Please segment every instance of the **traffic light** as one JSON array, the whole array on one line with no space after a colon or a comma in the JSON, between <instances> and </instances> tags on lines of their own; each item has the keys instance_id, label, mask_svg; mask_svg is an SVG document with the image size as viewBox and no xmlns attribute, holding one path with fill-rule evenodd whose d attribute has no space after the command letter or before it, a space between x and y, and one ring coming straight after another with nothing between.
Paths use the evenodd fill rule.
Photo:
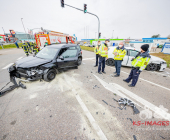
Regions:
<instances>
[{"instance_id":1,"label":"traffic light","mask_svg":"<svg viewBox=\"0 0 170 140\"><path fill-rule=\"evenodd\" d=\"M64 7L64 0L61 0L61 7L65 8Z\"/></svg>"},{"instance_id":2,"label":"traffic light","mask_svg":"<svg viewBox=\"0 0 170 140\"><path fill-rule=\"evenodd\" d=\"M99 38L101 38L101 33L99 33Z\"/></svg>"},{"instance_id":3,"label":"traffic light","mask_svg":"<svg viewBox=\"0 0 170 140\"><path fill-rule=\"evenodd\" d=\"M87 13L87 4L84 4L84 13Z\"/></svg>"}]
</instances>

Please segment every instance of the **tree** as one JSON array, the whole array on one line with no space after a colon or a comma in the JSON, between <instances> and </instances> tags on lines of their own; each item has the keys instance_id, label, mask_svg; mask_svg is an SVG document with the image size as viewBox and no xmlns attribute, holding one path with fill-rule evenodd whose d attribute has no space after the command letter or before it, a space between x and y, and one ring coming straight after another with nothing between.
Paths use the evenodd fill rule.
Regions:
<instances>
[{"instance_id":1,"label":"tree","mask_svg":"<svg viewBox=\"0 0 170 140\"><path fill-rule=\"evenodd\" d=\"M170 35L169 34L167 38L170 39Z\"/></svg>"},{"instance_id":2,"label":"tree","mask_svg":"<svg viewBox=\"0 0 170 140\"><path fill-rule=\"evenodd\" d=\"M156 35L153 35L152 38L156 38L160 37L160 34Z\"/></svg>"}]
</instances>

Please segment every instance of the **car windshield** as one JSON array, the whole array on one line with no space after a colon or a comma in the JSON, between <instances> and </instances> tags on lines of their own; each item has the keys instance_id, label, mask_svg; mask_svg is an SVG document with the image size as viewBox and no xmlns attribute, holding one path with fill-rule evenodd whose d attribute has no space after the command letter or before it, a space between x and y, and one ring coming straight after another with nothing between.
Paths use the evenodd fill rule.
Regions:
<instances>
[{"instance_id":1,"label":"car windshield","mask_svg":"<svg viewBox=\"0 0 170 140\"><path fill-rule=\"evenodd\" d=\"M36 57L44 59L50 59L50 60L54 59L55 56L58 51L58 48L57 48L46 47L42 49L36 56Z\"/></svg>"}]
</instances>

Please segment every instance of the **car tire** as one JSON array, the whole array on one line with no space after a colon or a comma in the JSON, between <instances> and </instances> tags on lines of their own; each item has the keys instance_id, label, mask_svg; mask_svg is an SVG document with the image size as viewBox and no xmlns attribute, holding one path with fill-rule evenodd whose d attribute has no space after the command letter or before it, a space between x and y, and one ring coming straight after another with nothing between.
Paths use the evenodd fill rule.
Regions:
<instances>
[{"instance_id":1,"label":"car tire","mask_svg":"<svg viewBox=\"0 0 170 140\"><path fill-rule=\"evenodd\" d=\"M106 65L110 66L114 66L115 64L115 63L114 59L110 58L106 61Z\"/></svg>"},{"instance_id":2,"label":"car tire","mask_svg":"<svg viewBox=\"0 0 170 140\"><path fill-rule=\"evenodd\" d=\"M44 76L44 81L50 82L51 81L54 79L55 79L56 73L57 72L53 69L49 70Z\"/></svg>"},{"instance_id":3,"label":"car tire","mask_svg":"<svg viewBox=\"0 0 170 140\"><path fill-rule=\"evenodd\" d=\"M78 59L78 66L80 66L82 62L82 58L80 56Z\"/></svg>"},{"instance_id":4,"label":"car tire","mask_svg":"<svg viewBox=\"0 0 170 140\"><path fill-rule=\"evenodd\" d=\"M151 63L149 64L148 64L146 69L149 71L156 71L157 69L157 64Z\"/></svg>"}]
</instances>

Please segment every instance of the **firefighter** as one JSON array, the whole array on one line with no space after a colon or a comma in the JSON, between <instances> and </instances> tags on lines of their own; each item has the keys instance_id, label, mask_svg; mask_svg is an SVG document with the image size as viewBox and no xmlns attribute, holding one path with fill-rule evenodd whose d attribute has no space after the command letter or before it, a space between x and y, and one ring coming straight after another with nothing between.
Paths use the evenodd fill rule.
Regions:
<instances>
[{"instance_id":1,"label":"firefighter","mask_svg":"<svg viewBox=\"0 0 170 140\"><path fill-rule=\"evenodd\" d=\"M97 67L98 65L99 53L99 49L101 45L99 40L98 42L98 46L97 44L96 47L95 46L94 51L96 55L96 65L93 67Z\"/></svg>"},{"instance_id":2,"label":"firefighter","mask_svg":"<svg viewBox=\"0 0 170 140\"><path fill-rule=\"evenodd\" d=\"M105 66L105 62L108 57L108 47L109 39L106 39L104 44L101 45L99 49L99 56L100 54L99 60L98 73L101 74L103 73L106 74L105 70L104 72ZM102 73L101 70L101 64L102 66Z\"/></svg>"},{"instance_id":3,"label":"firefighter","mask_svg":"<svg viewBox=\"0 0 170 140\"><path fill-rule=\"evenodd\" d=\"M48 42L46 40L44 46L45 48L48 44Z\"/></svg>"},{"instance_id":4,"label":"firefighter","mask_svg":"<svg viewBox=\"0 0 170 140\"><path fill-rule=\"evenodd\" d=\"M39 50L36 43L33 43L33 47L32 45L33 51L36 55L37 54Z\"/></svg>"},{"instance_id":5,"label":"firefighter","mask_svg":"<svg viewBox=\"0 0 170 140\"><path fill-rule=\"evenodd\" d=\"M24 41L24 44L23 42L22 47L27 57L29 55L28 50L28 44L27 46L26 41Z\"/></svg>"},{"instance_id":6,"label":"firefighter","mask_svg":"<svg viewBox=\"0 0 170 140\"><path fill-rule=\"evenodd\" d=\"M33 54L32 53L32 48L30 47L32 47L30 42L28 41L27 40L28 48L29 53Z\"/></svg>"},{"instance_id":7,"label":"firefighter","mask_svg":"<svg viewBox=\"0 0 170 140\"><path fill-rule=\"evenodd\" d=\"M115 66L116 72L113 72L117 74L113 76L115 77L119 77L120 75L121 64L125 55L126 55L126 51L124 47L124 43L122 42L120 42L118 47L115 48L113 52L114 56Z\"/></svg>"},{"instance_id":8,"label":"firefighter","mask_svg":"<svg viewBox=\"0 0 170 140\"><path fill-rule=\"evenodd\" d=\"M143 70L145 69L149 62L151 57L150 58L149 51L148 52L149 45L147 44L145 44L141 46L141 52L137 54L135 58L132 59L132 69L128 78L123 80L124 81L128 83L132 80L132 83L128 86L130 87L134 87L136 84L138 80L138 78L140 74L142 71Z\"/></svg>"}]
</instances>

